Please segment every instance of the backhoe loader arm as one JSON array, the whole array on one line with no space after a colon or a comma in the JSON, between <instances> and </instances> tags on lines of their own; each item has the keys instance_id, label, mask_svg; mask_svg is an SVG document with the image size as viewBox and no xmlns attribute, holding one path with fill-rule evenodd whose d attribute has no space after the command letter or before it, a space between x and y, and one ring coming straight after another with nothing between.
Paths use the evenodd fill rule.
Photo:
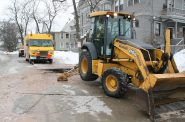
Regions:
<instances>
[{"instance_id":1,"label":"backhoe loader arm","mask_svg":"<svg viewBox=\"0 0 185 122\"><path fill-rule=\"evenodd\" d=\"M179 72L175 63L174 59L170 57L172 57L171 51L171 47L170 44L171 46L170 39L170 31L168 28L166 31L166 38L165 49L165 53L168 54L169 57L168 62L168 72L171 73L175 73Z\"/></svg>"},{"instance_id":2,"label":"backhoe loader arm","mask_svg":"<svg viewBox=\"0 0 185 122\"><path fill-rule=\"evenodd\" d=\"M124 61L117 62L122 65L120 66L126 67L130 66L130 69L133 69L132 73L130 70L124 70L124 72L125 72L132 77L131 80L132 83L136 86L141 88L145 91L148 91L148 89L152 88L154 84L152 83L147 82L151 80L149 80L150 75L149 71L147 67L146 62L140 49L135 45L135 46L133 45L131 46L124 43L121 42L123 41L115 40L114 43L115 50L114 53L115 57L113 58L120 59L124 59L126 58L133 62L124 63L126 62ZM136 68L131 68L134 67Z\"/></svg>"}]
</instances>

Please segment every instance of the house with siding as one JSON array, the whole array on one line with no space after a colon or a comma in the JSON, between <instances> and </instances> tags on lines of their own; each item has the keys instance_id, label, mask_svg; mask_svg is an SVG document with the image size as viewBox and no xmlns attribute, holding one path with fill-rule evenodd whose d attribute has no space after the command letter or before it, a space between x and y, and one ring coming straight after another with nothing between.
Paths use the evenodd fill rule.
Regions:
<instances>
[{"instance_id":1,"label":"house with siding","mask_svg":"<svg viewBox=\"0 0 185 122\"><path fill-rule=\"evenodd\" d=\"M161 47L163 48L165 43L165 31L167 28L171 30L171 46L178 49L172 49L177 51L185 47L184 45L185 43L185 0L106 0L102 0L98 5L96 9L97 11L104 10L110 11L108 10L123 12L128 12L134 15L136 19L133 25L133 29L135 32L134 36L136 39L145 41L145 42L153 45L158 48ZM90 12L90 8L86 0L80 0L78 8L79 10L80 23L81 33L82 37L85 33L87 33L90 27L90 20L88 16Z\"/></svg>"},{"instance_id":2,"label":"house with siding","mask_svg":"<svg viewBox=\"0 0 185 122\"><path fill-rule=\"evenodd\" d=\"M185 34L185 0L115 0L113 1L114 11L126 11L133 14L136 17L135 26L134 28L136 32L136 37L137 39L141 39L148 43L152 44L156 47L162 47L163 44L164 46L164 42L165 36L164 38L164 33L167 28L171 30L171 44L175 46L180 46L185 44L184 42Z\"/></svg>"},{"instance_id":3,"label":"house with siding","mask_svg":"<svg viewBox=\"0 0 185 122\"><path fill-rule=\"evenodd\" d=\"M67 22L64 26L62 30L63 34L62 38L63 42L62 40L62 45L65 50L78 51L77 42L76 36L75 21L73 20L69 20L69 22Z\"/></svg>"},{"instance_id":4,"label":"house with siding","mask_svg":"<svg viewBox=\"0 0 185 122\"><path fill-rule=\"evenodd\" d=\"M53 36L54 46L55 50L59 51L63 50L61 51L69 50L69 41L70 41L69 37L69 33L67 32L62 31L60 32L51 32L52 36Z\"/></svg>"},{"instance_id":5,"label":"house with siding","mask_svg":"<svg viewBox=\"0 0 185 122\"><path fill-rule=\"evenodd\" d=\"M51 32L52 36L53 36L54 46L55 50L62 51L78 51L77 42L76 35L75 24L74 20L69 20L64 26L62 30L63 31L57 32Z\"/></svg>"}]
</instances>

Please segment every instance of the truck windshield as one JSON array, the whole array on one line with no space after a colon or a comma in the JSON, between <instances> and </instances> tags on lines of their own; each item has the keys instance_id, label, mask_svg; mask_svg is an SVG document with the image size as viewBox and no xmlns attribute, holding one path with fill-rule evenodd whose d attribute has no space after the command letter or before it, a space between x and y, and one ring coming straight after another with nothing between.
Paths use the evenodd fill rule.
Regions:
<instances>
[{"instance_id":1,"label":"truck windshield","mask_svg":"<svg viewBox=\"0 0 185 122\"><path fill-rule=\"evenodd\" d=\"M29 46L40 47L52 47L53 45L51 40L32 40L29 42Z\"/></svg>"},{"instance_id":2,"label":"truck windshield","mask_svg":"<svg viewBox=\"0 0 185 122\"><path fill-rule=\"evenodd\" d=\"M131 20L130 18L126 18L122 16L119 16L115 18L111 17L108 18L108 36L110 37L107 37L113 39L117 36L124 36L128 38L131 38Z\"/></svg>"}]
</instances>

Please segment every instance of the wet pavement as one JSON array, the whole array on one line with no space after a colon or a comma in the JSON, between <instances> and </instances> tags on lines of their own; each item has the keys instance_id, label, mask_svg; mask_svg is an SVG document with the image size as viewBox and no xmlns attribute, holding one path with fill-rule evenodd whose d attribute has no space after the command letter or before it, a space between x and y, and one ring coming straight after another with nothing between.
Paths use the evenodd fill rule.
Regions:
<instances>
[{"instance_id":1,"label":"wet pavement","mask_svg":"<svg viewBox=\"0 0 185 122\"><path fill-rule=\"evenodd\" d=\"M68 82L57 82L57 78L59 75L58 71L62 71L60 70L54 71L57 69L67 69L73 66L69 65L59 64L56 62L53 64L44 64L40 63L32 65L26 62L24 58L20 58L16 55L8 55L0 54L0 95L0 122L150 122L147 114L139 109L134 101L126 98L116 99L108 97L104 94L100 84L99 80L91 82L86 82L82 81L78 75L71 77Z\"/></svg>"}]
</instances>

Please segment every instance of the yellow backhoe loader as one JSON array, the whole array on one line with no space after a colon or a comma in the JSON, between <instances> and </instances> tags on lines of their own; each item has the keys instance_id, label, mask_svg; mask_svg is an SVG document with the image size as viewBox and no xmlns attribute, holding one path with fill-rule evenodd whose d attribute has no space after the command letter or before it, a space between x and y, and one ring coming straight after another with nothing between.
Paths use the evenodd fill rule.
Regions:
<instances>
[{"instance_id":1,"label":"yellow backhoe loader","mask_svg":"<svg viewBox=\"0 0 185 122\"><path fill-rule=\"evenodd\" d=\"M107 12L103 11L99 12L94 12L89 15L92 19L90 32L89 36L89 40L82 46L79 64L79 70L82 80L87 81L91 81L95 80L100 76L103 89L106 95L117 98L130 93L127 92L133 91L138 105L148 113L153 121L160 121L182 115L185 116L185 73L179 73L172 55L170 49L170 30L167 29L165 33L165 39L166 43L165 50L157 49L151 45L147 44L140 40L134 39L133 28L133 21L135 21L134 16L128 13L120 12Z\"/></svg>"}]
</instances>

